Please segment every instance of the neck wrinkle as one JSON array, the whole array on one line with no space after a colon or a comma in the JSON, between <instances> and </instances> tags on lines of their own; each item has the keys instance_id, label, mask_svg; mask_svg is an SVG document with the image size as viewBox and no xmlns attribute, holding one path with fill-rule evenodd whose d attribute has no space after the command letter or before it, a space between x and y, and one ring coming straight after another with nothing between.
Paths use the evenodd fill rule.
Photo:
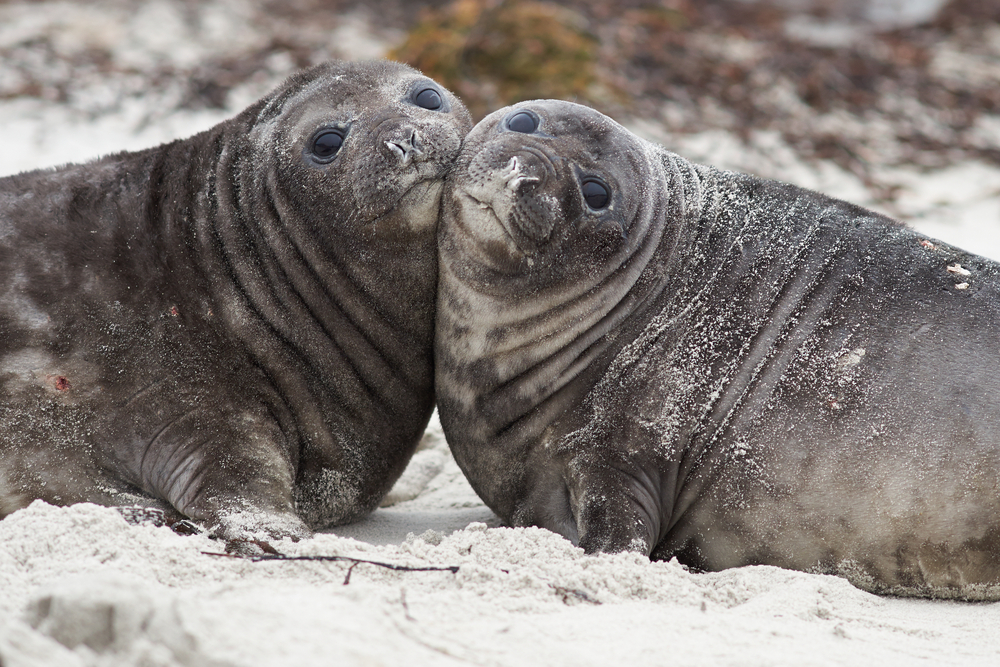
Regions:
<instances>
[{"instance_id":1,"label":"neck wrinkle","mask_svg":"<svg viewBox=\"0 0 1000 667\"><path fill-rule=\"evenodd\" d=\"M591 424L600 422L601 408L628 378L634 365L654 357L674 374L661 378L656 390L666 408L653 421L660 424L661 455L675 466L674 472L671 519L666 531L671 530L706 488L712 488L715 463L725 459L728 449L717 446L720 441L732 441L752 425L802 344L821 326L828 309L852 269L853 255L841 252L848 235L835 221L840 203L820 201L781 184L697 166L706 183L723 173L726 186L710 188L714 193L688 231L681 255L690 256L682 274L689 277L673 303L651 320L642 334L618 356L590 400Z\"/></svg>"},{"instance_id":2,"label":"neck wrinkle","mask_svg":"<svg viewBox=\"0 0 1000 667\"><path fill-rule=\"evenodd\" d=\"M681 222L701 210L702 190L699 174L684 160L658 157L655 163L661 167L658 176L665 199L644 204L642 223L632 229L640 240L595 285L578 289L572 299L561 307L560 317L554 322L545 322L543 315L524 320L516 345L509 345L490 357L498 373L492 387L482 392L472 408L481 427L477 439L503 437L519 443L532 443L542 437L542 433L567 407L575 404L593 388L594 384L627 341L631 321L640 321L649 308L669 297L674 273L683 263L675 251L687 226ZM540 341L529 334L540 326L559 332ZM480 334L486 337L490 331L484 329ZM474 381L483 383L479 375Z\"/></svg>"},{"instance_id":3,"label":"neck wrinkle","mask_svg":"<svg viewBox=\"0 0 1000 667\"><path fill-rule=\"evenodd\" d=\"M408 364L395 364L373 340L393 333L369 302L361 286L355 284L345 270L316 247L315 239L304 233L294 235L302 220L282 219L280 198L269 173L267 180L257 177L257 167L245 170L241 160L223 148L214 167L214 187L208 194L208 213L199 223L202 264L205 268L212 298L226 327L268 377L295 417L301 437L314 448L328 452L342 451L336 440L363 435L363 440L379 440L386 431L404 427L392 422L413 413L413 404L427 403L426 412L430 414L430 383L419 393L408 378L400 378L398 370ZM361 322L378 327L367 331ZM431 357L428 342L425 357Z\"/></svg>"},{"instance_id":4,"label":"neck wrinkle","mask_svg":"<svg viewBox=\"0 0 1000 667\"><path fill-rule=\"evenodd\" d=\"M297 209L276 185L272 175L269 179L266 206L269 216L261 216L268 237L282 244L281 256L277 258L282 278L289 283L296 299L300 300L307 316L315 319L316 324L364 379L366 385L377 388L382 402L390 403L401 396L428 390L430 381L414 359L431 356L430 330L422 339L409 320L386 312L385 299L374 293L374 286L367 284L363 272L351 269L350 249L335 248L317 236L311 225L297 217ZM374 247L373 255L406 262L382 248ZM411 309L417 304L406 302L406 306Z\"/></svg>"}]
</instances>

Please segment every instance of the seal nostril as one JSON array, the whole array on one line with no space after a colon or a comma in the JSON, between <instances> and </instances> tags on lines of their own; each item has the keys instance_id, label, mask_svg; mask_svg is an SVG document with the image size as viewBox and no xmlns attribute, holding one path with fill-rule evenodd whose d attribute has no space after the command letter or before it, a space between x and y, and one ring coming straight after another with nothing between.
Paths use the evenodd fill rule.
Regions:
<instances>
[{"instance_id":1,"label":"seal nostril","mask_svg":"<svg viewBox=\"0 0 1000 667\"><path fill-rule=\"evenodd\" d=\"M520 159L516 156L512 157L507 165L505 179L508 189L514 190L518 190L522 185L543 183L546 174L544 166L540 165L530 154Z\"/></svg>"},{"instance_id":2,"label":"seal nostril","mask_svg":"<svg viewBox=\"0 0 1000 667\"><path fill-rule=\"evenodd\" d=\"M405 165L412 159L417 159L425 153L421 149L421 142L418 134L416 130L411 129L407 138L395 138L384 141L384 145Z\"/></svg>"},{"instance_id":3,"label":"seal nostril","mask_svg":"<svg viewBox=\"0 0 1000 667\"><path fill-rule=\"evenodd\" d=\"M394 154L401 159L405 158L408 152L403 145L398 142L390 141L383 142L387 148Z\"/></svg>"}]
</instances>

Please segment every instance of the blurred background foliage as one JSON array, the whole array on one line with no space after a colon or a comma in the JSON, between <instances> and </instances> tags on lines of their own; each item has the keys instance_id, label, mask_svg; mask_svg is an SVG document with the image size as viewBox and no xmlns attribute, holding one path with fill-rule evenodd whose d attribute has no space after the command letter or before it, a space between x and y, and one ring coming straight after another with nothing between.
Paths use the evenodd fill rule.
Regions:
<instances>
[{"instance_id":1,"label":"blurred background foliage","mask_svg":"<svg viewBox=\"0 0 1000 667\"><path fill-rule=\"evenodd\" d=\"M1000 163L1000 133L987 126L1000 110L1000 0L908 0L909 5L887 0L622 0L578 0L556 3L539 0L454 0L448 3L430 3L411 14L404 37L388 56L412 64L459 94L478 118L503 105L538 97L556 97L586 103L611 115L653 118L674 132L693 132L716 128L746 136L757 129L775 131L802 155L833 159L868 182L872 165L908 163L934 167L963 155ZM919 6L932 8L920 17Z\"/></svg>"},{"instance_id":2,"label":"blurred background foliage","mask_svg":"<svg viewBox=\"0 0 1000 667\"><path fill-rule=\"evenodd\" d=\"M620 120L642 119L670 134L721 131L747 139L771 133L802 157L830 158L868 182L879 165L938 166L971 157L1000 165L1000 0L503 0L89 0L0 0L0 99L32 97L69 104L96 116L134 96L161 95L163 114L174 108L231 109L235 95L261 94L291 71L331 58L390 57L414 65L460 95L477 119L502 106L530 98L563 98L590 105ZM886 20L887 7L908 20ZM933 8L920 17L914 11L921 6Z\"/></svg>"},{"instance_id":3,"label":"blurred background foliage","mask_svg":"<svg viewBox=\"0 0 1000 667\"><path fill-rule=\"evenodd\" d=\"M459 0L442 8L425 10L402 44L390 51L389 57L411 64L458 94L466 103L477 119L497 108L520 101L537 98L588 99L600 96L602 82L596 68L599 40L588 29L588 20L576 10L550 3L527 0Z\"/></svg>"}]
</instances>

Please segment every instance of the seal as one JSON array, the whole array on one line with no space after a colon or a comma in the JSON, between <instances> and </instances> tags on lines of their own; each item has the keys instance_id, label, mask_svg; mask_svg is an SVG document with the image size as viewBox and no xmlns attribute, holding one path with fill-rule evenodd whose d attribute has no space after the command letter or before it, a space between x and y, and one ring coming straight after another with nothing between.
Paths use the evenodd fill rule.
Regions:
<instances>
[{"instance_id":1,"label":"seal","mask_svg":"<svg viewBox=\"0 0 1000 667\"><path fill-rule=\"evenodd\" d=\"M433 81L401 63L331 62L300 72L242 113L196 136L142 151L113 155L88 163L0 178L0 517L39 499L58 505L80 502L173 509L231 540L257 540L310 535L310 529L351 521L372 510L406 466L433 408L433 324L436 283L436 225L443 182L472 123L460 101Z\"/></svg>"},{"instance_id":2,"label":"seal","mask_svg":"<svg viewBox=\"0 0 1000 667\"><path fill-rule=\"evenodd\" d=\"M633 551L711 571L752 564L844 575L861 588L882 593L965 598L997 598L1000 586L1000 264L917 234L893 219L803 188L695 164L640 138L593 109L544 99L519 104L488 115L469 134L444 190L440 227L436 386L439 415L454 455L479 496L508 524L541 526L562 534L588 552Z\"/></svg>"}]
</instances>

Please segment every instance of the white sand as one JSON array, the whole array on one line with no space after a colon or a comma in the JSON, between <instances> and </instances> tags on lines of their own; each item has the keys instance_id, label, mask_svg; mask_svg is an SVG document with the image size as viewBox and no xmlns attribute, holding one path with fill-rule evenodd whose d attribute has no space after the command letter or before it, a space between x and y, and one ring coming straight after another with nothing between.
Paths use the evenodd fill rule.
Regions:
<instances>
[{"instance_id":1,"label":"white sand","mask_svg":"<svg viewBox=\"0 0 1000 667\"><path fill-rule=\"evenodd\" d=\"M254 562L205 554L222 548L205 537L181 537L164 528L130 526L113 510L85 505L59 509L39 503L0 521L0 667L102 665L402 665L447 664L518 665L975 665L1000 664L1000 609L998 605L878 598L835 578L752 566L709 575L692 575L674 563L652 563L636 555L585 556L563 539L540 529L503 529L472 492L452 459L435 422L424 445L382 509L367 520L303 542L276 544L286 555L338 555L418 567L457 567L458 571L393 571L372 565L337 562ZM903 187L896 202L877 202L859 180L832 164L805 164L774 135L754 135L749 147L723 133L668 138L655 124L636 121L630 127L692 159L788 180L903 217L925 232L1000 260L1000 169L974 162L931 173L899 170L881 176ZM208 127L260 94L291 66L280 61L256 82L235 92L228 111L165 112L177 91L161 89L105 99L100 77L77 89L68 104L16 98L0 101L0 175L150 145ZM95 39L110 40L116 56L140 69L172 53L166 41L176 28L170 2L150 3L145 23L134 17L121 33L65 29L60 48L72 50ZM40 14L53 10L70 27L98 20L77 4L0 5L0 47L53 27ZM214 21L242 21L241 14L210 15L177 58L199 58L206 48L238 49L233 31L213 30ZM15 75L9 63L0 63L0 86ZM161 31L142 32L153 21Z\"/></svg>"}]
</instances>

